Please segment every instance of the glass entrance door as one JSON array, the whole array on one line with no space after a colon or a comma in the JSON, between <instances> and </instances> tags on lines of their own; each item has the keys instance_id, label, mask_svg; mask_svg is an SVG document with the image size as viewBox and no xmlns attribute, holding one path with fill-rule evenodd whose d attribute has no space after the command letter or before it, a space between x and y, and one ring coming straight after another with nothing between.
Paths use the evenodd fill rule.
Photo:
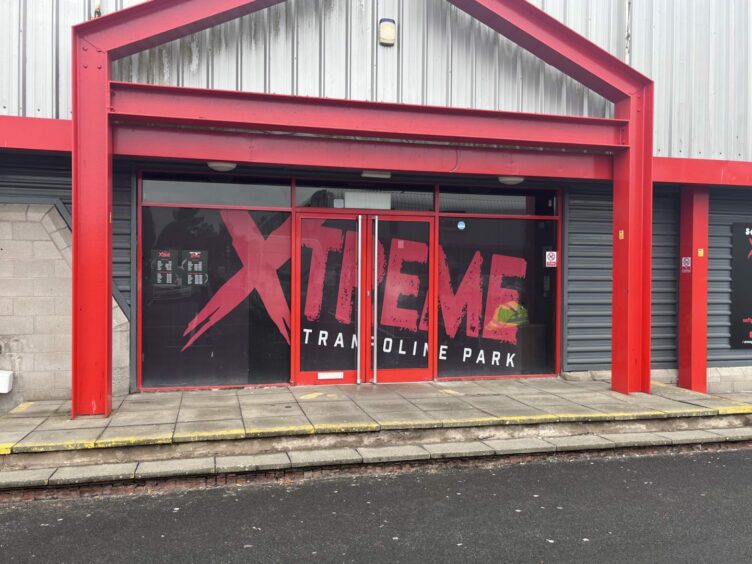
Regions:
<instances>
[{"instance_id":1,"label":"glass entrance door","mask_svg":"<svg viewBox=\"0 0 752 564\"><path fill-rule=\"evenodd\" d=\"M302 215L298 220L297 298L294 303L297 336L295 381L300 384L333 383L368 383L428 380L433 378L434 368L432 317L436 309L432 280L433 248L433 223L430 217L372 214L340 214Z\"/></svg>"}]
</instances>

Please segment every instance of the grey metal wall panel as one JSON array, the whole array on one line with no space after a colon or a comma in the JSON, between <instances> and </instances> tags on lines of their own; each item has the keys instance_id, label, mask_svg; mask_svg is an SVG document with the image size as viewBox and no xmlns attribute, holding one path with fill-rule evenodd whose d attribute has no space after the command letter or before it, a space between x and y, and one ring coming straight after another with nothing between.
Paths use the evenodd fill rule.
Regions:
<instances>
[{"instance_id":1,"label":"grey metal wall panel","mask_svg":"<svg viewBox=\"0 0 752 564\"><path fill-rule=\"evenodd\" d=\"M565 282L563 312L563 365L565 371L609 369L611 360L612 254L612 218L613 208L611 190L597 187L586 187L565 191L564 253ZM679 222L678 193L661 191L654 197L654 211L652 321L652 364L654 368L672 368L676 366L677 358L678 268L679 254L678 228Z\"/></svg>"},{"instance_id":2,"label":"grey metal wall panel","mask_svg":"<svg viewBox=\"0 0 752 564\"><path fill-rule=\"evenodd\" d=\"M752 358L752 350L735 350L730 348L731 277L732 273L731 261L732 225L738 222L749 222L752 217L752 192L745 189L726 190L713 187L710 193L709 245L708 254L709 271L708 276L708 366L719 366L749 365Z\"/></svg>"},{"instance_id":3,"label":"grey metal wall panel","mask_svg":"<svg viewBox=\"0 0 752 564\"><path fill-rule=\"evenodd\" d=\"M13 153L0 153L0 198L11 197L20 201L32 202L40 198L60 199L71 213L71 170L69 157L29 155ZM126 306L130 306L131 223L131 166L116 162L113 173L113 283L119 292Z\"/></svg>"}]
</instances>

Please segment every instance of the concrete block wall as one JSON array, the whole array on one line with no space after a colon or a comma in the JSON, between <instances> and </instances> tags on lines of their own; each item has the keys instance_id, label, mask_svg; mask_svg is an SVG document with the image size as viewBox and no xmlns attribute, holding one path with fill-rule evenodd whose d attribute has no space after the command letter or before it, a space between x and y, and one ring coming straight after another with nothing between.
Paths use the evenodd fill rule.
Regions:
<instances>
[{"instance_id":1,"label":"concrete block wall","mask_svg":"<svg viewBox=\"0 0 752 564\"><path fill-rule=\"evenodd\" d=\"M742 367L708 367L707 372L707 390L709 394L741 392L752 392L752 365ZM590 380L611 381L611 372L607 370L600 371L586 371L562 373L563 378L572 381L583 381ZM676 384L678 380L678 371L674 369L653 369L651 373L651 379L658 382L669 384Z\"/></svg>"},{"instance_id":2,"label":"concrete block wall","mask_svg":"<svg viewBox=\"0 0 752 564\"><path fill-rule=\"evenodd\" d=\"M0 204L0 369L14 371L14 390L9 394L0 394L0 414L23 401L71 398L71 232L54 205ZM124 395L129 391L129 322L120 308L113 299L113 394Z\"/></svg>"}]
</instances>

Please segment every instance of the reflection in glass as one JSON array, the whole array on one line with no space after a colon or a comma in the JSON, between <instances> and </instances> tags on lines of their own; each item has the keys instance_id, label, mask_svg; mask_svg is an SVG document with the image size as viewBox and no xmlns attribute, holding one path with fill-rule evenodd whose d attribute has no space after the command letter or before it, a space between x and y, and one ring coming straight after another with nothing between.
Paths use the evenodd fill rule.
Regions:
<instances>
[{"instance_id":1,"label":"reflection in glass","mask_svg":"<svg viewBox=\"0 0 752 564\"><path fill-rule=\"evenodd\" d=\"M142 386L147 387L170 387L276 383L289 381L290 344L290 213L186 208L144 207L143 211L142 266Z\"/></svg>"},{"instance_id":2,"label":"reflection in glass","mask_svg":"<svg viewBox=\"0 0 752 564\"><path fill-rule=\"evenodd\" d=\"M438 335L439 353L438 376L484 376L511 374L550 374L554 372L555 356L556 268L546 267L545 252L556 250L556 222L507 219L441 218L440 223L439 248L439 320Z\"/></svg>"}]
</instances>

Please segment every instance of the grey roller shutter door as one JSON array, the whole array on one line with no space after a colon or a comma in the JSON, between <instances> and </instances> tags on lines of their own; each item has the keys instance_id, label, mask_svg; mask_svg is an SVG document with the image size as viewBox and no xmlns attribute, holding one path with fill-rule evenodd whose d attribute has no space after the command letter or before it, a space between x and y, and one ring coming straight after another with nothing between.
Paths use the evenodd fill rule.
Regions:
<instances>
[{"instance_id":1,"label":"grey roller shutter door","mask_svg":"<svg viewBox=\"0 0 752 564\"><path fill-rule=\"evenodd\" d=\"M564 245L563 330L563 371L610 370L611 355L612 259L612 223L613 207L611 189L589 187L565 190ZM652 367L657 368L674 368L677 362L678 263L679 259L678 237L679 219L678 192L659 188L654 199L652 354Z\"/></svg>"},{"instance_id":2,"label":"grey roller shutter door","mask_svg":"<svg viewBox=\"0 0 752 564\"><path fill-rule=\"evenodd\" d=\"M711 188L710 194L708 271L708 366L722 366L749 365L752 361L752 350L735 350L730 348L731 271L732 224L739 222L749 222L752 218L752 192L742 188L732 189Z\"/></svg>"}]
</instances>

